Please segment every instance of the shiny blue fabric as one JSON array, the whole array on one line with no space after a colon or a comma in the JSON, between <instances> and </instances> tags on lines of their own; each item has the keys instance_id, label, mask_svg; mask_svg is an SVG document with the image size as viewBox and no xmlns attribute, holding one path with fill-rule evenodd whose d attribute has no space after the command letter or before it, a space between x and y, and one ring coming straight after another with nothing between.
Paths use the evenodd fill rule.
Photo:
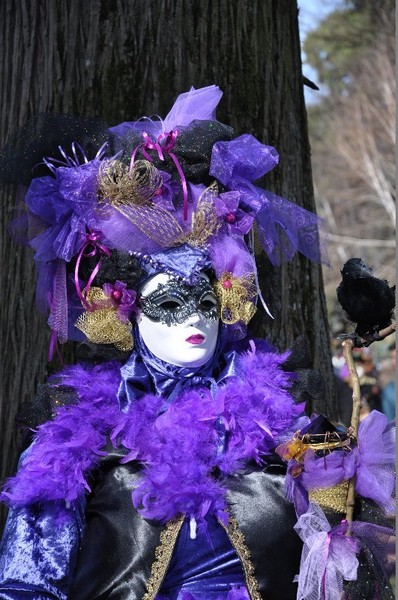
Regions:
<instances>
[{"instance_id":1,"label":"shiny blue fabric","mask_svg":"<svg viewBox=\"0 0 398 600\"><path fill-rule=\"evenodd\" d=\"M45 600L49 599L66 600L75 569L78 549L83 531L85 498L68 509L53 503L38 508L32 507L10 509L0 550L0 599L5 600Z\"/></svg>"},{"instance_id":2,"label":"shiny blue fabric","mask_svg":"<svg viewBox=\"0 0 398 600\"><path fill-rule=\"evenodd\" d=\"M185 387L200 385L216 390L216 384L227 378L238 374L237 365L237 352L231 351L221 356L221 351L224 345L224 329L221 329L217 346L212 359L202 366L194 368L178 367L164 362L151 353L143 342L137 326L134 330L135 349L121 369L121 381L118 392L118 398L121 410L125 412L133 401L148 393L152 393L164 397L169 403L180 394ZM218 363L223 363L223 369L215 378L213 377Z\"/></svg>"},{"instance_id":3,"label":"shiny blue fabric","mask_svg":"<svg viewBox=\"0 0 398 600\"><path fill-rule=\"evenodd\" d=\"M241 563L225 531L219 524L214 517L208 517L207 522L207 531L198 531L195 539L190 539L189 521L185 520L179 536L167 574L158 596L158 600L180 600L190 594L196 599L227 598L233 588L242 588L241 597L246 598L244 589L245 581Z\"/></svg>"},{"instance_id":4,"label":"shiny blue fabric","mask_svg":"<svg viewBox=\"0 0 398 600\"><path fill-rule=\"evenodd\" d=\"M156 274L162 271L172 272L178 276L183 278L190 283L194 283L205 269L210 268L211 264L207 253L197 248L192 247L187 244L183 244L175 248L171 248L153 253L151 258L154 262L154 266L149 263L145 264L145 269L148 275Z\"/></svg>"}]
</instances>

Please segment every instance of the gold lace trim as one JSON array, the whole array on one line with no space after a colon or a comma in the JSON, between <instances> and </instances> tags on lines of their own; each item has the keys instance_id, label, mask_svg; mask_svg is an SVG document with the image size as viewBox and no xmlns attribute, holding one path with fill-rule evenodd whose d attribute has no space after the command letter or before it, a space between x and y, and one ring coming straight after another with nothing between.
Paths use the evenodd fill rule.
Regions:
<instances>
[{"instance_id":1,"label":"gold lace trim","mask_svg":"<svg viewBox=\"0 0 398 600\"><path fill-rule=\"evenodd\" d=\"M232 517L230 516L227 526L224 527L241 561L246 579L246 584L251 600L262 600L262 598L258 587L258 583L254 575L254 567L251 561L251 555L245 541L244 534L239 529L237 521Z\"/></svg>"},{"instance_id":2,"label":"gold lace trim","mask_svg":"<svg viewBox=\"0 0 398 600\"><path fill-rule=\"evenodd\" d=\"M161 586L171 559L178 535L184 521L184 514L167 523L160 536L160 542L155 551L155 560L152 565L151 570L151 574L147 583L147 593L143 596L142 600L154 600Z\"/></svg>"},{"instance_id":3,"label":"gold lace trim","mask_svg":"<svg viewBox=\"0 0 398 600\"><path fill-rule=\"evenodd\" d=\"M135 206L120 205L115 207L118 211L142 232L153 241L163 248L169 248L180 244L180 240L183 234L183 230L171 212L159 206L152 205L144 206L133 205Z\"/></svg>"},{"instance_id":4,"label":"gold lace trim","mask_svg":"<svg viewBox=\"0 0 398 600\"><path fill-rule=\"evenodd\" d=\"M98 177L98 194L99 200L98 211L106 216L109 212L109 206L113 207L148 237L163 247L168 248L177 244L177 240L183 235L183 231L178 222L169 211L153 203L153 199L163 182L162 178L155 166L151 162L144 160L136 161L131 172L126 164L118 160L112 160L104 163Z\"/></svg>"}]
</instances>

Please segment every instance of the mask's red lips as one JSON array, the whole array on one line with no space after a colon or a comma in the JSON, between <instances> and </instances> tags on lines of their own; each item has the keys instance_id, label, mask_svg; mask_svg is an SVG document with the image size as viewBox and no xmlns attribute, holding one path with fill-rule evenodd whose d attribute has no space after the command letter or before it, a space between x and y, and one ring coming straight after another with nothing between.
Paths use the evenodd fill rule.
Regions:
<instances>
[{"instance_id":1,"label":"mask's red lips","mask_svg":"<svg viewBox=\"0 0 398 600\"><path fill-rule=\"evenodd\" d=\"M198 345L204 342L205 338L206 337L200 334L194 334L196 335L192 335L185 340L187 342L191 344Z\"/></svg>"}]
</instances>

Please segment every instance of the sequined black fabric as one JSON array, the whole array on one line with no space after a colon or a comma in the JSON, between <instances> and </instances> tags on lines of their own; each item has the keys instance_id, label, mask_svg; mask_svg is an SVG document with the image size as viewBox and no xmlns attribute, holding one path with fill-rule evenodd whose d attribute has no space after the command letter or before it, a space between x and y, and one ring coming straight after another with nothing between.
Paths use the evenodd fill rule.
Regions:
<instances>
[{"instance_id":1,"label":"sequined black fabric","mask_svg":"<svg viewBox=\"0 0 398 600\"><path fill-rule=\"evenodd\" d=\"M92 283L93 286L101 287L106 283L114 283L118 280L126 284L128 290L136 290L140 283L144 272L137 258L128 254L112 249L109 257L105 255L101 255L101 262L99 270ZM91 257L84 256L79 267L79 276L83 281L87 281L93 272L98 263L99 259L98 254ZM68 272L73 274L75 269L76 259L67 264Z\"/></svg>"},{"instance_id":2,"label":"sequined black fabric","mask_svg":"<svg viewBox=\"0 0 398 600\"><path fill-rule=\"evenodd\" d=\"M59 145L69 156L71 153L71 146L74 141L83 148L85 156L90 160L94 157L99 149L107 140L107 126L101 119L64 114L42 113L33 117L12 135L0 152L0 181L7 183L29 184L32 178L51 174L49 170L42 162L43 157L50 157L59 160L65 160L59 150Z\"/></svg>"},{"instance_id":3,"label":"sequined black fabric","mask_svg":"<svg viewBox=\"0 0 398 600\"><path fill-rule=\"evenodd\" d=\"M21 407L15 420L21 431L22 437L22 449L27 448L32 441L33 435L33 431L41 424L53 418L55 412L59 407L76 403L78 398L76 392L72 387L62 384L54 377L52 382L39 385L36 394L32 400L24 403Z\"/></svg>"},{"instance_id":4,"label":"sequined black fabric","mask_svg":"<svg viewBox=\"0 0 398 600\"><path fill-rule=\"evenodd\" d=\"M193 183L201 183L208 185L215 179L208 174L213 145L218 141L224 140L229 141L233 136L233 128L215 121L193 121L189 126L181 130L177 137L173 152L177 157L187 180ZM123 151L120 159L128 163L135 148L144 141L140 132L131 130L123 137L110 133L110 155ZM168 157L164 162L159 159L156 151L148 151L155 166L160 169L168 172L179 179L176 168L172 160Z\"/></svg>"}]
</instances>

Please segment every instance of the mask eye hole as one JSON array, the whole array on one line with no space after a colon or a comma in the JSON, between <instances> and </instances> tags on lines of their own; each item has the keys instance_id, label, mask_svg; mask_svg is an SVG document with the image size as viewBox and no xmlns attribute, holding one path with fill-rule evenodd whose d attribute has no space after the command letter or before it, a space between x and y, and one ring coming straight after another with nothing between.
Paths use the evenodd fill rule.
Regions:
<instances>
[{"instance_id":1,"label":"mask eye hole","mask_svg":"<svg viewBox=\"0 0 398 600\"><path fill-rule=\"evenodd\" d=\"M200 305L199 305L201 309L206 311L210 310L215 307L217 307L217 300L215 296L211 293L207 293L202 297L200 301Z\"/></svg>"},{"instance_id":2,"label":"mask eye hole","mask_svg":"<svg viewBox=\"0 0 398 600\"><path fill-rule=\"evenodd\" d=\"M158 303L158 306L163 309L168 310L174 310L179 308L183 305L180 301L172 299L167 299L169 300L164 300Z\"/></svg>"}]
</instances>

